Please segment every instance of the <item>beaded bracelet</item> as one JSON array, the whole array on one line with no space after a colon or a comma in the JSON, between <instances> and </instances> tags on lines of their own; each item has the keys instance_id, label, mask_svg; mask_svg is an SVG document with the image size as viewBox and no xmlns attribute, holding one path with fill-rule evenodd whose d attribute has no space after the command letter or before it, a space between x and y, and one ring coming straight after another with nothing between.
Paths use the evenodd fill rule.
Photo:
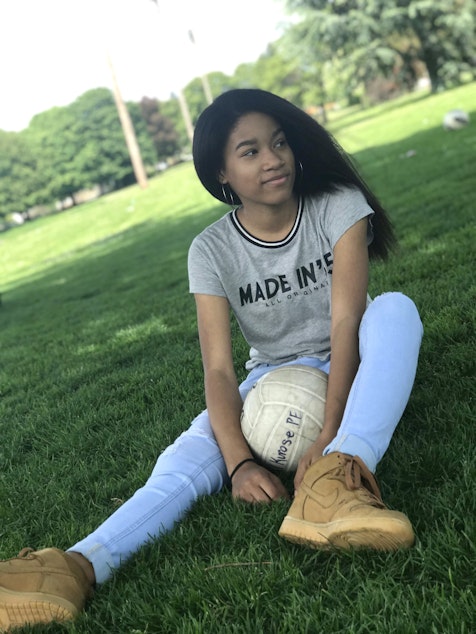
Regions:
<instances>
[{"instance_id":1,"label":"beaded bracelet","mask_svg":"<svg viewBox=\"0 0 476 634\"><path fill-rule=\"evenodd\" d=\"M246 458L237 464L229 476L230 480L231 481L233 477L236 473L244 464L248 462L252 462L256 463L256 460L253 458Z\"/></svg>"}]
</instances>

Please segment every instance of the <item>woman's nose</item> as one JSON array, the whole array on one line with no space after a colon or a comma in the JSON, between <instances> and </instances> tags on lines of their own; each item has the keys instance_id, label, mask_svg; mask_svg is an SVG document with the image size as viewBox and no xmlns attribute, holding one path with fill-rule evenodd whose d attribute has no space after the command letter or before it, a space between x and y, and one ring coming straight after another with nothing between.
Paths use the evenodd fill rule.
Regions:
<instances>
[{"instance_id":1,"label":"woman's nose","mask_svg":"<svg viewBox=\"0 0 476 634\"><path fill-rule=\"evenodd\" d=\"M281 166L283 163L283 159L274 149L270 148L264 152L263 161L263 169L274 169Z\"/></svg>"}]
</instances>

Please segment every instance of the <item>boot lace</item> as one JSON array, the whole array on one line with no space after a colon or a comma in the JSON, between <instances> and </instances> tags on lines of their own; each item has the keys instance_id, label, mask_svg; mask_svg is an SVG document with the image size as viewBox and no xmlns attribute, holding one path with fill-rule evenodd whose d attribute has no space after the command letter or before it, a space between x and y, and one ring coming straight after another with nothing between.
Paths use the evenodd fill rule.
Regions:
<instances>
[{"instance_id":1,"label":"boot lace","mask_svg":"<svg viewBox=\"0 0 476 634\"><path fill-rule=\"evenodd\" d=\"M34 552L34 549L30 547L25 547L18 553L17 558L29 559L33 558L29 555Z\"/></svg>"},{"instance_id":2,"label":"boot lace","mask_svg":"<svg viewBox=\"0 0 476 634\"><path fill-rule=\"evenodd\" d=\"M344 470L346 486L350 490L359 490L364 497L366 502L380 508L385 508L378 485L374 477L365 464L359 456L353 456L346 464Z\"/></svg>"}]
</instances>

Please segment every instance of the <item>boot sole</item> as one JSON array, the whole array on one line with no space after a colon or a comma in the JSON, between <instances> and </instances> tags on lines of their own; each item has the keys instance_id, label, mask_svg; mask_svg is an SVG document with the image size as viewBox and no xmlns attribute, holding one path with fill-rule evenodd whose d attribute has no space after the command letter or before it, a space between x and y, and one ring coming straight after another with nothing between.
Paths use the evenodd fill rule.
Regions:
<instances>
[{"instance_id":1,"label":"boot sole","mask_svg":"<svg viewBox=\"0 0 476 634\"><path fill-rule=\"evenodd\" d=\"M408 521L397 519L385 522L380 518L364 518L360 520L337 520L333 522L322 524L310 522L286 516L282 523L278 535L292 542L306 545L312 548L323 549L338 548L347 550L352 549L365 548L384 551L391 551L412 546L414 542L414 533Z\"/></svg>"},{"instance_id":2,"label":"boot sole","mask_svg":"<svg viewBox=\"0 0 476 634\"><path fill-rule=\"evenodd\" d=\"M28 624L30 625L50 622L55 621L59 622L73 619L77 616L79 612L73 604L59 597L43 593L15 592L0 588L0 632L8 632L13 628Z\"/></svg>"}]
</instances>

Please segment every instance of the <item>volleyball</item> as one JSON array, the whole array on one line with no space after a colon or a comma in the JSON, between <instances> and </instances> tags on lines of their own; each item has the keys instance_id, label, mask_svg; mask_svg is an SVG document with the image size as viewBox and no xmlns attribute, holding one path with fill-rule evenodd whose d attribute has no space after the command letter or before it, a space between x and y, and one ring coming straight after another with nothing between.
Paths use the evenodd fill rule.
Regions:
<instances>
[{"instance_id":1,"label":"volleyball","mask_svg":"<svg viewBox=\"0 0 476 634\"><path fill-rule=\"evenodd\" d=\"M444 129L449 131L458 130L465 127L469 124L470 120L469 114L462 110L456 109L448 112L444 115L443 120L443 125Z\"/></svg>"},{"instance_id":2,"label":"volleyball","mask_svg":"<svg viewBox=\"0 0 476 634\"><path fill-rule=\"evenodd\" d=\"M327 386L327 373L305 365L289 365L272 370L258 380L245 398L241 415L241 426L243 434L256 458L265 465L281 471L296 471L300 458L317 438L323 426Z\"/></svg>"}]
</instances>

